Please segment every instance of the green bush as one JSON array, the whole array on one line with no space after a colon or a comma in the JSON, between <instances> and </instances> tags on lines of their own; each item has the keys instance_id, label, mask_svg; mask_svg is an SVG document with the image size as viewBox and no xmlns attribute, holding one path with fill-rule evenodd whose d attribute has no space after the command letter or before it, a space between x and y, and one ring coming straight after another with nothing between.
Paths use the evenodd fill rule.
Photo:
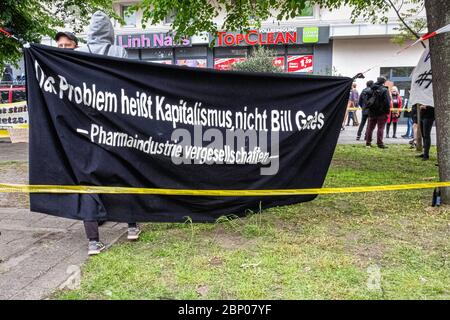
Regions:
<instances>
[{"instance_id":1,"label":"green bush","mask_svg":"<svg viewBox=\"0 0 450 320\"><path fill-rule=\"evenodd\" d=\"M283 70L273 65L273 60L276 56L275 52L269 49L262 47L256 47L248 58L247 60L237 63L232 66L232 70L238 71L261 72L269 72L273 73L278 72L283 72Z\"/></svg>"}]
</instances>

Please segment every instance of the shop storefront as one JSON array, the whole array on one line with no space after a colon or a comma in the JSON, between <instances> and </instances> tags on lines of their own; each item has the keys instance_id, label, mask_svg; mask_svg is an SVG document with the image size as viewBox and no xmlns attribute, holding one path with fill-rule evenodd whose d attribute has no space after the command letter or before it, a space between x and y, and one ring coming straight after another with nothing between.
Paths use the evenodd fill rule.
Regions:
<instances>
[{"instance_id":1,"label":"shop storefront","mask_svg":"<svg viewBox=\"0 0 450 320\"><path fill-rule=\"evenodd\" d=\"M332 46L329 38L329 27L324 26L318 27L306 27L252 30L245 34L226 32L219 32L212 47L210 46L211 38L207 37L196 37L184 39L176 42L170 34L160 33L147 33L121 34L117 35L116 43L127 50L130 58L160 63L181 65L204 68L214 68L220 70L230 70L233 64L245 60L254 48L258 46L263 46L271 49L276 55L273 60L274 65L278 66L282 71L304 73L324 73L332 68Z\"/></svg>"}]
</instances>

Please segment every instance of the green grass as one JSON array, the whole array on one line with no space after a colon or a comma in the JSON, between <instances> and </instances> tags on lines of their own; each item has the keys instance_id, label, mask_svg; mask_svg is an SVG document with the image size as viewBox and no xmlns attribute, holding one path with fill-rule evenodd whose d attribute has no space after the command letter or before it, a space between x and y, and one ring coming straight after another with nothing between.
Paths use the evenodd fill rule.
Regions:
<instances>
[{"instance_id":1,"label":"green grass","mask_svg":"<svg viewBox=\"0 0 450 320\"><path fill-rule=\"evenodd\" d=\"M450 299L450 207L430 208L432 190L415 190L410 191L328 195L320 196L312 202L274 208L235 220L222 219L217 224L146 224L141 239L135 243L122 242L106 252L89 260L84 266L81 288L56 292L56 299ZM436 158L426 162L419 161L407 146L391 146L388 150L366 149L360 146L338 146L325 185L329 187L411 183L437 180ZM381 276L378 287L371 291L366 283L371 279L368 269L378 269Z\"/></svg>"}]
</instances>

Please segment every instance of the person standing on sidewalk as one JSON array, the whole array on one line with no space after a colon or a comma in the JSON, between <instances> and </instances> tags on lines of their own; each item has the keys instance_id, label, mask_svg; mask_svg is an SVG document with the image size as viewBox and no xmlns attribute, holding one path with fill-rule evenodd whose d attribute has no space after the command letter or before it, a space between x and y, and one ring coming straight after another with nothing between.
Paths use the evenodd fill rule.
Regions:
<instances>
[{"instance_id":1,"label":"person standing on sidewalk","mask_svg":"<svg viewBox=\"0 0 450 320\"><path fill-rule=\"evenodd\" d=\"M388 88L384 85L387 79L383 77L378 77L376 82L371 88L367 104L369 111L369 122L367 131L366 136L366 147L371 147L373 132L377 125L377 146L383 149L388 148L384 145L383 140L384 131L389 111L390 113L390 98Z\"/></svg>"},{"instance_id":2,"label":"person standing on sidewalk","mask_svg":"<svg viewBox=\"0 0 450 320\"><path fill-rule=\"evenodd\" d=\"M348 109L353 109L357 107L359 100L359 93L357 89L356 90L357 84L353 82L349 98ZM353 126L357 126L358 125L358 121L356 113L356 110L349 110L348 113L347 122L347 126L351 125L350 124L350 120L352 120L353 124Z\"/></svg>"},{"instance_id":3,"label":"person standing on sidewalk","mask_svg":"<svg viewBox=\"0 0 450 320\"><path fill-rule=\"evenodd\" d=\"M125 49L114 44L114 30L111 22L108 16L99 10L92 15L87 36L87 44L75 50L79 51L122 58L127 58L127 53ZM84 223L86 234L89 240L88 251L89 256L98 254L106 248L104 244L100 241L99 232L99 221L84 221ZM136 223L137 222L128 222L128 240L137 240L141 231Z\"/></svg>"},{"instance_id":4,"label":"person standing on sidewalk","mask_svg":"<svg viewBox=\"0 0 450 320\"><path fill-rule=\"evenodd\" d=\"M371 86L375 83L371 80L368 80L366 84L366 88L362 90L362 91L359 98L358 104L362 109L362 116L360 124L358 130L356 140L360 140L362 132L363 131L369 116L369 111L367 106L368 96L369 95L371 91Z\"/></svg>"},{"instance_id":5,"label":"person standing on sidewalk","mask_svg":"<svg viewBox=\"0 0 450 320\"><path fill-rule=\"evenodd\" d=\"M408 105L409 99L405 99L403 110L404 112L404 116L407 120L407 129L405 134L401 136L403 137L402 138L408 139L412 139L413 137L413 125L412 110L407 108L410 106Z\"/></svg>"}]
</instances>

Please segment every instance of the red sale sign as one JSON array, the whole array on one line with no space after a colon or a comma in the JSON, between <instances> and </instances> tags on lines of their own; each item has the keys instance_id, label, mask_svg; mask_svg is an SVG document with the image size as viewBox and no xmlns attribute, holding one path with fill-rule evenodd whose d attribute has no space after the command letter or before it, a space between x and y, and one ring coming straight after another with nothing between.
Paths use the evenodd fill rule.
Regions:
<instances>
[{"instance_id":1,"label":"red sale sign","mask_svg":"<svg viewBox=\"0 0 450 320\"><path fill-rule=\"evenodd\" d=\"M274 66L275 66L283 70L284 70L285 60L285 58L283 57L278 57L274 58L272 62Z\"/></svg>"},{"instance_id":2,"label":"red sale sign","mask_svg":"<svg viewBox=\"0 0 450 320\"><path fill-rule=\"evenodd\" d=\"M241 62L246 60L246 58L216 58L214 61L214 68L218 70L231 70L232 65L238 62Z\"/></svg>"},{"instance_id":3,"label":"red sale sign","mask_svg":"<svg viewBox=\"0 0 450 320\"><path fill-rule=\"evenodd\" d=\"M295 55L297 56L288 56L288 72L313 72L313 55L305 55L299 56Z\"/></svg>"}]
</instances>

